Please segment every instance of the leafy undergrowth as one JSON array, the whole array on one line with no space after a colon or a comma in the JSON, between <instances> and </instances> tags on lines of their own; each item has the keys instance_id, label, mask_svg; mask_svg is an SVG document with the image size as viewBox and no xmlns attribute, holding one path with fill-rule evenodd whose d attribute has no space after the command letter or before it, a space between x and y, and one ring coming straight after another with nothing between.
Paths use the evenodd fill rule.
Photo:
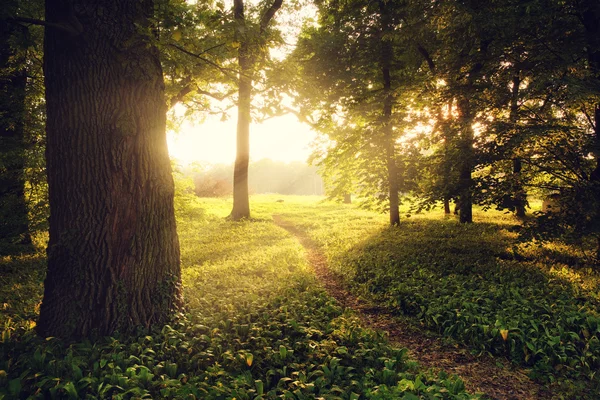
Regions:
<instances>
[{"instance_id":1,"label":"leafy undergrowth","mask_svg":"<svg viewBox=\"0 0 600 400\"><path fill-rule=\"evenodd\" d=\"M258 220L236 223L224 220L228 206L224 201L179 200L178 224L182 251L183 279L188 311L169 326L127 337L118 335L93 341L66 343L54 338L43 339L36 336L33 329L42 292L43 259L41 255L3 259L1 264L3 280L0 303L10 304L2 310L3 330L0 346L0 398L91 398L134 399L140 398L239 399L281 398L298 399L360 399L472 398L465 391L461 380L441 374L436 376L419 371L418 366L406 359L405 350L392 348L380 334L361 328L357 319L346 313L318 286L313 275L307 271L303 249L282 230L274 226L265 216L273 210L284 209L285 205L273 201L274 206L257 206Z\"/></svg>"},{"instance_id":2,"label":"leafy undergrowth","mask_svg":"<svg viewBox=\"0 0 600 400\"><path fill-rule=\"evenodd\" d=\"M549 384L566 397L583 396L598 398L600 389L600 276L586 265L575 249L557 244L543 247L518 245L514 235L515 221L511 216L496 212L475 212L476 224L462 226L453 218L444 218L439 211L403 219L400 227L388 228L384 217L351 206L314 203L303 206L295 205L282 212L282 216L303 229L321 245L329 259L330 267L358 293L386 306L393 311L416 318L421 325L467 344L476 353L484 352L507 357L514 362L529 367L534 378Z\"/></svg>"}]
</instances>

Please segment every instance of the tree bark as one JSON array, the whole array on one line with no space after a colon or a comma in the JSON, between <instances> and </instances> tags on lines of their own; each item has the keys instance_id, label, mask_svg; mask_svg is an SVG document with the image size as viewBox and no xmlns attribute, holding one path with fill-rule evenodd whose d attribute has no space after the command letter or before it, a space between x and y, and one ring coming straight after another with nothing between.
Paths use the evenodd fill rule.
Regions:
<instances>
[{"instance_id":1,"label":"tree bark","mask_svg":"<svg viewBox=\"0 0 600 400\"><path fill-rule=\"evenodd\" d=\"M442 132L443 148L443 167L442 172L443 176L441 177L443 190L443 195L444 215L451 215L450 201L454 190L450 188L455 185L451 180L451 168L450 145L450 128L444 118L441 104L438 108L438 122ZM447 104L448 110L448 117L450 118L452 111L453 99Z\"/></svg>"},{"instance_id":2,"label":"tree bark","mask_svg":"<svg viewBox=\"0 0 600 400\"><path fill-rule=\"evenodd\" d=\"M233 194L233 207L230 216L235 221L250 217L248 179L249 157L249 138L251 115L252 83L252 71L251 62L248 60L249 54L248 44L244 43L239 50L239 60L240 74L238 92L238 118L237 123L236 156L234 171Z\"/></svg>"},{"instance_id":3,"label":"tree bark","mask_svg":"<svg viewBox=\"0 0 600 400\"><path fill-rule=\"evenodd\" d=\"M469 99L464 97L457 102L461 130L460 147L460 153L461 157L459 163L459 221L462 223L472 223L472 171L474 162L473 139L474 141L473 127L472 129L473 119L471 113Z\"/></svg>"},{"instance_id":4,"label":"tree bark","mask_svg":"<svg viewBox=\"0 0 600 400\"><path fill-rule=\"evenodd\" d=\"M446 196L443 200L444 210L444 214L446 215L450 215L451 213L450 203L450 199L447 197Z\"/></svg>"},{"instance_id":5,"label":"tree bark","mask_svg":"<svg viewBox=\"0 0 600 400\"><path fill-rule=\"evenodd\" d=\"M153 11L152 1L119 0L80 0L74 1L46 0L46 19L53 23L63 23L67 19L80 28L78 35L46 26L44 67L47 105L47 168L50 208L50 234L48 250L48 268L38 327L40 335L77 338L131 331L134 327L165 324L181 305L179 249L173 205L174 187L165 135L166 109L162 71L157 51L147 36Z\"/></svg>"},{"instance_id":6,"label":"tree bark","mask_svg":"<svg viewBox=\"0 0 600 400\"><path fill-rule=\"evenodd\" d=\"M386 1L379 0L379 5L381 16L381 25L382 25L380 42L381 48L380 59L380 63L383 85L383 99L382 126L388 178L390 225L394 226L400 224L399 203L399 190L398 171L396 163L395 144L391 120L393 109L393 96L391 80L391 62L394 55L391 41L386 35L391 32L391 20Z\"/></svg>"},{"instance_id":7,"label":"tree bark","mask_svg":"<svg viewBox=\"0 0 600 400\"><path fill-rule=\"evenodd\" d=\"M233 12L237 27L236 34L240 41L240 47L238 51L239 78L238 87L238 110L236 156L234 170L233 207L229 217L234 221L250 218L248 179L249 155L249 137L251 117L252 88L254 72L264 52L260 45L254 42L257 38L252 37L248 32L249 26L246 22L244 0L234 0ZM261 15L259 25L258 40L264 40L269 23L274 17L277 11L281 8L283 0L274 0L270 7Z\"/></svg>"},{"instance_id":8,"label":"tree bark","mask_svg":"<svg viewBox=\"0 0 600 400\"><path fill-rule=\"evenodd\" d=\"M525 207L527 203L527 196L523 187L521 174L522 168L522 159L517 155L513 155L512 194L513 202L515 209L515 214L517 218L524 218L526 214ZM517 68L513 77L512 84L513 85L511 93L510 114L509 118L512 125L515 130L517 129L518 117L518 110L519 88L521 82L519 69ZM514 151L518 151L516 148Z\"/></svg>"},{"instance_id":9,"label":"tree bark","mask_svg":"<svg viewBox=\"0 0 600 400\"><path fill-rule=\"evenodd\" d=\"M0 135L0 177L0 240L8 245L9 251L20 251L27 248L19 245L27 246L31 244L28 219L28 210L25 197L25 151L26 147L24 133L26 84L27 80L25 56L20 55L10 45L11 40L25 34L24 28L17 25L3 24L0 28L0 96Z\"/></svg>"}]
</instances>

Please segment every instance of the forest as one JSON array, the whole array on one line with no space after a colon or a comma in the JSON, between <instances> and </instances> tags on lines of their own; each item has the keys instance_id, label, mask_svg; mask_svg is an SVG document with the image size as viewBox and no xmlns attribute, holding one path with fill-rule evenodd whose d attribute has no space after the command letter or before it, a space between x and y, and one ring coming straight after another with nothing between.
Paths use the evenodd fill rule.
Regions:
<instances>
[{"instance_id":1,"label":"forest","mask_svg":"<svg viewBox=\"0 0 600 400\"><path fill-rule=\"evenodd\" d=\"M4 0L0 6L0 399L563 399L599 399L600 392L600 2L593 0ZM232 167L179 165L170 155L166 132L177 132L183 121L216 117L235 120L235 161ZM307 164L253 159L251 142L261 122L290 114L317 133Z\"/></svg>"}]
</instances>

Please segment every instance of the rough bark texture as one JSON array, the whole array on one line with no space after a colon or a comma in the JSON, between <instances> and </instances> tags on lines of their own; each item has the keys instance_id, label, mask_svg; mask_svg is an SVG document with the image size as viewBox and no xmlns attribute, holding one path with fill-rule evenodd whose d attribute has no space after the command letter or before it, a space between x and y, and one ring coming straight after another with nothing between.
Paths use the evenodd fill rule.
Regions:
<instances>
[{"instance_id":1,"label":"rough bark texture","mask_svg":"<svg viewBox=\"0 0 600 400\"><path fill-rule=\"evenodd\" d=\"M11 41L15 41L17 37L24 35L25 28L12 24L1 24L0 29L0 193L0 240L8 245L27 245L32 242L29 235L28 212L25 197L25 150L24 127L26 84L27 78L24 57L18 55L15 49L11 45Z\"/></svg>"},{"instance_id":2,"label":"rough bark texture","mask_svg":"<svg viewBox=\"0 0 600 400\"><path fill-rule=\"evenodd\" d=\"M393 103L393 96L391 80L391 62L393 58L393 51L392 44L386 36L392 30L389 12L385 1L379 1L379 6L381 14L381 47L380 62L383 84L383 111L382 115L383 137L386 154L387 171L388 175L389 201L390 224L393 226L400 224L399 203L399 187L398 174L396 162L395 141L393 133L391 120Z\"/></svg>"},{"instance_id":3,"label":"rough bark texture","mask_svg":"<svg viewBox=\"0 0 600 400\"><path fill-rule=\"evenodd\" d=\"M172 318L173 312L181 305L179 247L173 205L174 187L166 144L164 86L157 50L150 43L148 35L153 7L152 1L120 0L46 0L46 17L48 21L71 26L72 30L45 28L45 68L47 111L47 166L50 207L50 238L48 250L48 270L38 326L40 335L75 338L129 331L138 326L160 325Z\"/></svg>"},{"instance_id":4,"label":"rough bark texture","mask_svg":"<svg viewBox=\"0 0 600 400\"><path fill-rule=\"evenodd\" d=\"M513 158L512 193L512 199L515 209L515 215L519 218L524 218L526 214L525 208L527 203L527 196L523 187L521 174L522 170L522 160L517 154ZM514 77L513 75L510 108L510 121L514 128L517 129L518 117L518 109L519 89L521 82L519 69L516 69Z\"/></svg>"},{"instance_id":5,"label":"rough bark texture","mask_svg":"<svg viewBox=\"0 0 600 400\"><path fill-rule=\"evenodd\" d=\"M472 223L472 173L474 161L473 141L474 137L472 125L473 121L470 108L469 99L465 97L458 101L458 110L461 130L460 145L460 150L459 179L459 221L462 223Z\"/></svg>"}]
</instances>

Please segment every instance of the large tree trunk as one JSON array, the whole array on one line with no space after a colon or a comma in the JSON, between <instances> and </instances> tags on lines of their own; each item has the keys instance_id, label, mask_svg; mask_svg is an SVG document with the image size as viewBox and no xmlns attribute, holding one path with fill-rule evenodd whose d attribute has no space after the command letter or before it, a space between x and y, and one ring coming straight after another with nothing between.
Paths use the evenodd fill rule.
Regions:
<instances>
[{"instance_id":1,"label":"large tree trunk","mask_svg":"<svg viewBox=\"0 0 600 400\"><path fill-rule=\"evenodd\" d=\"M28 212L25 196L25 149L24 128L26 85L27 79L24 57L20 56L10 45L11 40L23 35L25 28L16 25L4 24L0 28L0 194L0 240L6 244L8 251L25 249L22 245L30 245L31 241L29 233Z\"/></svg>"},{"instance_id":2,"label":"large tree trunk","mask_svg":"<svg viewBox=\"0 0 600 400\"><path fill-rule=\"evenodd\" d=\"M392 127L393 95L391 81L391 62L393 58L393 50L391 40L387 35L392 31L391 22L387 5L385 1L380 0L379 5L381 16L381 22L382 26L380 42L381 46L380 64L383 82L383 111L382 115L383 137L386 155L387 172L388 176L390 225L394 226L400 224L399 203L399 189L398 172L396 163L395 140Z\"/></svg>"},{"instance_id":3,"label":"large tree trunk","mask_svg":"<svg viewBox=\"0 0 600 400\"><path fill-rule=\"evenodd\" d=\"M252 80L252 64L249 58L249 47L246 42L239 48L239 62L240 72L238 92L238 113L237 128L236 157L234 171L233 194L233 207L230 216L233 220L239 220L250 217L248 181L249 155L249 135L251 116Z\"/></svg>"},{"instance_id":4,"label":"large tree trunk","mask_svg":"<svg viewBox=\"0 0 600 400\"><path fill-rule=\"evenodd\" d=\"M172 318L173 312L181 305L179 247L173 205L174 187L165 136L166 110L162 72L157 50L146 35L154 7L151 1L121 0L46 0L46 20L69 29L45 28L45 68L47 111L47 167L50 207L50 237L48 251L48 270L38 326L40 335L75 338L129 331L138 326L160 325Z\"/></svg>"},{"instance_id":5,"label":"large tree trunk","mask_svg":"<svg viewBox=\"0 0 600 400\"><path fill-rule=\"evenodd\" d=\"M469 99L465 97L458 100L458 110L460 122L461 135L459 144L460 148L459 175L459 221L462 223L472 223L472 175L471 177L474 161L474 154L473 145L474 137L472 125L473 121L470 108Z\"/></svg>"},{"instance_id":6,"label":"large tree trunk","mask_svg":"<svg viewBox=\"0 0 600 400\"><path fill-rule=\"evenodd\" d=\"M516 218L524 218L526 214L525 207L527 203L527 196L523 187L521 174L522 168L522 160L518 155L514 155L513 160L512 191L512 198L515 209ZM510 121L514 129L517 130L518 118L518 110L519 88L521 82L519 69L516 69L512 82L513 86L512 88L510 108ZM515 149L515 153L519 150Z\"/></svg>"}]
</instances>

